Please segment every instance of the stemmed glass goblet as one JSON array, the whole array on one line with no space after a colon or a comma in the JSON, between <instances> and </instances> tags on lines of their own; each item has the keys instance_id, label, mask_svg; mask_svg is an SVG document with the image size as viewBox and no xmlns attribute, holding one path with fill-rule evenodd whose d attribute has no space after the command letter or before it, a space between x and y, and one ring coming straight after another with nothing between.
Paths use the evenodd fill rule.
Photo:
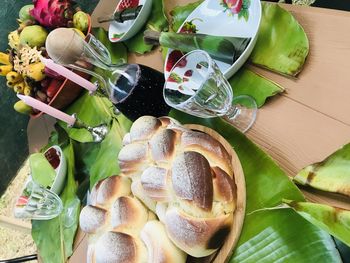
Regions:
<instances>
[{"instance_id":1,"label":"stemmed glass goblet","mask_svg":"<svg viewBox=\"0 0 350 263\"><path fill-rule=\"evenodd\" d=\"M90 88L91 94L98 93L98 94L109 98L113 105L132 121L144 115L152 115L157 117L167 115L171 108L165 102L163 96L164 78L163 74L153 69L143 65L135 64L126 64L121 60L116 64L112 64L110 55L106 47L92 35L89 35L87 41L72 29L64 28L59 28L52 31L48 36L46 42L46 48L50 58L57 63L69 68L86 73L96 78L95 87ZM91 64L97 68L98 73L91 70Z\"/></svg>"},{"instance_id":2,"label":"stemmed glass goblet","mask_svg":"<svg viewBox=\"0 0 350 263\"><path fill-rule=\"evenodd\" d=\"M256 119L257 109L257 105L255 101L252 97L244 95L234 97L231 86L212 58L205 51L199 50L195 50L186 54L176 62L169 74L169 76L166 80L163 93L164 99L169 106L189 114L203 118L222 117L231 124L242 132L246 132L252 125Z\"/></svg>"}]
</instances>

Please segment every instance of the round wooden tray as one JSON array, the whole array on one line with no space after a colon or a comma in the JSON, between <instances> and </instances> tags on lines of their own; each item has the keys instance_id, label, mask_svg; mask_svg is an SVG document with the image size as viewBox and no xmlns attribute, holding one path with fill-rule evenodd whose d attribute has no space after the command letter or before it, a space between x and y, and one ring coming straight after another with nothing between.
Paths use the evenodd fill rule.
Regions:
<instances>
[{"instance_id":1,"label":"round wooden tray","mask_svg":"<svg viewBox=\"0 0 350 263\"><path fill-rule=\"evenodd\" d=\"M196 259L192 258L186 262L197 262L206 263L204 262L220 263L227 262L232 254L235 247L239 239L240 235L243 225L245 213L246 203L246 193L245 180L243 170L240 162L237 155L230 144L217 132L207 127L199 125L190 124L188 125L184 125L185 127L193 130L200 131L206 133L214 138L219 141L230 155L233 169L234 173L234 178L237 189L237 194L236 209L233 214L234 219L232 229L223 246L213 255L203 258Z\"/></svg>"}]
</instances>

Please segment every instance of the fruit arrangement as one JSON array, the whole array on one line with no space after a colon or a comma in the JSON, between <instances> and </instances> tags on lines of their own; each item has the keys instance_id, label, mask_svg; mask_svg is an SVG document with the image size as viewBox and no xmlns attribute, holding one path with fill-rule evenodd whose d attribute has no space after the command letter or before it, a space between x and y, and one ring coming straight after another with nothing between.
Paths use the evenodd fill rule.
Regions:
<instances>
[{"instance_id":1,"label":"fruit arrangement","mask_svg":"<svg viewBox=\"0 0 350 263\"><path fill-rule=\"evenodd\" d=\"M64 79L60 76L46 68L44 64L40 61L40 56L48 58L45 48L45 42L49 32L54 29L60 27L71 27L81 34L86 34L89 26L89 16L78 8L74 6L74 2L70 0L33 0L33 4L24 6L19 10L18 28L8 34L8 50L4 52L0 52L0 75L6 77L7 84L14 92L34 97L42 102L49 103L54 97L58 91ZM21 113L28 114L35 113L36 110L19 101L14 104L14 109Z\"/></svg>"}]
</instances>

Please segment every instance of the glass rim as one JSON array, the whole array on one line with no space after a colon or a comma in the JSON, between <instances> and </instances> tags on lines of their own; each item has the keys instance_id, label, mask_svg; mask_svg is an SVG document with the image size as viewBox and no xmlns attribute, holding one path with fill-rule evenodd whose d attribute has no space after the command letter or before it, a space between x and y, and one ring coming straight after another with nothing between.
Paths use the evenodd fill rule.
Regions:
<instances>
[{"instance_id":1,"label":"glass rim","mask_svg":"<svg viewBox=\"0 0 350 263\"><path fill-rule=\"evenodd\" d=\"M179 59L178 59L169 72L169 77L167 77L164 84L163 93L163 97L166 103L170 106L174 108L175 108L178 106L180 106L186 103L190 100L194 98L202 89L203 88L203 84L208 80L209 76L210 69L212 69L212 64L213 60L207 52L203 50L197 49L198 50L193 50L185 54ZM176 104L174 104L168 100L165 94L166 90L166 86L168 82L168 78L170 77L171 72L175 69L179 62L183 60L186 57L192 54L193 53L199 53L203 54L206 58L208 63L208 69L206 75L202 84L201 85L193 95L184 101L180 103Z\"/></svg>"}]
</instances>

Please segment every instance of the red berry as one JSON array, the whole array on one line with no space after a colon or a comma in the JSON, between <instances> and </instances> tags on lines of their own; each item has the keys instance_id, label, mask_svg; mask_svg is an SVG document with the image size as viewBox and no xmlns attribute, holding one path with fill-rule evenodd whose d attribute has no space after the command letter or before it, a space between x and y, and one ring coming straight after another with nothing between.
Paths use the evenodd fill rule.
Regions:
<instances>
[{"instance_id":1,"label":"red berry","mask_svg":"<svg viewBox=\"0 0 350 263\"><path fill-rule=\"evenodd\" d=\"M189 77L191 77L193 74L193 70L187 70L184 75L184 76Z\"/></svg>"},{"instance_id":2,"label":"red berry","mask_svg":"<svg viewBox=\"0 0 350 263\"><path fill-rule=\"evenodd\" d=\"M169 72L180 58L184 55L181 51L175 50L173 51L169 54L166 67L166 71L168 71Z\"/></svg>"},{"instance_id":3,"label":"red berry","mask_svg":"<svg viewBox=\"0 0 350 263\"><path fill-rule=\"evenodd\" d=\"M117 11L121 11L128 8L133 8L138 6L139 4L139 0L121 0L120 4L118 6Z\"/></svg>"}]
</instances>

